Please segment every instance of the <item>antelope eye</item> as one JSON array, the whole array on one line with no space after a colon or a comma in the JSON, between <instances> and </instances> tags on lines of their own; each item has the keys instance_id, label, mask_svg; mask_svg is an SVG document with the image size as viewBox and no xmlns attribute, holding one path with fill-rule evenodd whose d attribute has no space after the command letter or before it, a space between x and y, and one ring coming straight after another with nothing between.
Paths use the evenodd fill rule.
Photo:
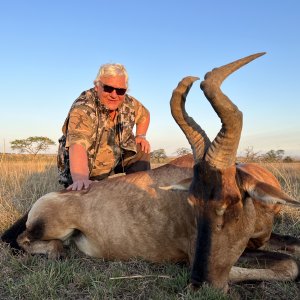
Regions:
<instances>
[{"instance_id":1,"label":"antelope eye","mask_svg":"<svg viewBox=\"0 0 300 300\"><path fill-rule=\"evenodd\" d=\"M219 207L221 208L216 208L216 210L215 211L218 216L223 216L225 212L226 208L224 207Z\"/></svg>"}]
</instances>

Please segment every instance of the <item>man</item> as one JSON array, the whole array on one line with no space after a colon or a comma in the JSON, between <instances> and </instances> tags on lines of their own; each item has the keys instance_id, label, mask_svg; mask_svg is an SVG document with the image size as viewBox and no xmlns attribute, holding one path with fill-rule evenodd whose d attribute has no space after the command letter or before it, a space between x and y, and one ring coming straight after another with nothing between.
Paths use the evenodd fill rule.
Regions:
<instances>
[{"instance_id":1,"label":"man","mask_svg":"<svg viewBox=\"0 0 300 300\"><path fill-rule=\"evenodd\" d=\"M66 139L65 149L68 150L69 157L71 180L67 181L59 180L66 185L70 184L67 190L76 190L87 189L93 180L101 180L112 174L125 172L127 174L150 169L150 145L146 138L146 135L150 120L150 115L147 109L137 100L127 94L128 82L128 75L124 66L120 64L106 64L101 66L97 76L94 82L95 87L83 92L74 102L63 127L63 132ZM136 133L134 136L133 129L136 125Z\"/></svg>"}]
</instances>

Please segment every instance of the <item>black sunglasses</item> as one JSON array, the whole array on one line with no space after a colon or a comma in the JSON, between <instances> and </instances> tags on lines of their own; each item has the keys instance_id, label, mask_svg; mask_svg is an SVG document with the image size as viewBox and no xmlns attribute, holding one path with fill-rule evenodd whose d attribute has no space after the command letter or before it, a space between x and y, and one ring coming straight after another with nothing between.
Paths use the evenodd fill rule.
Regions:
<instances>
[{"instance_id":1,"label":"black sunglasses","mask_svg":"<svg viewBox=\"0 0 300 300\"><path fill-rule=\"evenodd\" d=\"M128 89L122 88L117 88L107 85L104 84L100 82L104 91L104 92L108 93L112 93L115 89L117 95L121 96L125 94L127 90Z\"/></svg>"}]
</instances>

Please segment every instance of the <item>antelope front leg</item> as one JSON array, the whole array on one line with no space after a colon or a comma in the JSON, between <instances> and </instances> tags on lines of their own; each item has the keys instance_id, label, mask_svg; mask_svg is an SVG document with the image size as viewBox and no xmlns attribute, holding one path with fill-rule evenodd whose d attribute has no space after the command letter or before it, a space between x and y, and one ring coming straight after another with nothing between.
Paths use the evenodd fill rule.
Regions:
<instances>
[{"instance_id":1,"label":"antelope front leg","mask_svg":"<svg viewBox=\"0 0 300 300\"><path fill-rule=\"evenodd\" d=\"M230 272L229 278L231 282L252 281L261 281L265 280L270 281L282 281L295 280L299 274L299 267L296 261L290 256L286 254L282 253L271 252L262 250L246 250L242 255L238 261L238 262L246 265L248 267L241 267L233 266Z\"/></svg>"},{"instance_id":2,"label":"antelope front leg","mask_svg":"<svg viewBox=\"0 0 300 300\"><path fill-rule=\"evenodd\" d=\"M281 251L291 255L297 258L300 258L300 239L290 236L286 235L282 235L274 233L272 233L269 240L261 249L263 249L273 251Z\"/></svg>"}]
</instances>

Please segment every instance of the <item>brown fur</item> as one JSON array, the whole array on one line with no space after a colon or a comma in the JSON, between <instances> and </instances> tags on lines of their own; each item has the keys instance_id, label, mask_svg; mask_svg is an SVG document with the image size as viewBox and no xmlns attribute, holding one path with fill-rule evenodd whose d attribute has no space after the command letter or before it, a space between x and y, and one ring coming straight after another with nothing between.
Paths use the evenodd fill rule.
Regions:
<instances>
[{"instance_id":1,"label":"brown fur","mask_svg":"<svg viewBox=\"0 0 300 300\"><path fill-rule=\"evenodd\" d=\"M30 211L25 235L29 236L29 233L33 231L37 221L44 221L45 227L42 240L48 240L59 239L64 241L70 238L75 228L81 233L74 238L75 242L82 251L89 255L100 257L127 260L133 257L140 257L152 261L188 261L193 255L193 242L195 231L195 217L193 211L186 200L187 191L175 191L169 192L159 189L160 184L170 184L170 180L174 178L179 181L191 176L193 159L189 155L162 167L150 171L136 173L95 183L91 187L88 193L75 192L61 193L51 193L44 196L35 203ZM33 246L36 239L32 239ZM178 216L178 209L181 213Z\"/></svg>"},{"instance_id":2,"label":"brown fur","mask_svg":"<svg viewBox=\"0 0 300 300\"><path fill-rule=\"evenodd\" d=\"M284 195L277 180L270 172L256 164L245 164L229 167L223 170L215 170L204 162L198 165L195 169L194 181L191 185L189 199L198 206L199 218L203 219L208 225L202 224L200 229L198 226L198 235L201 231L203 226L209 226L209 235L204 237L204 241L199 240L200 246L195 252L201 256L198 262L197 258L194 263L194 270L192 274L192 279L196 285L205 281L212 283L216 287L225 290L227 289L227 283L230 277L230 271L235 263L246 249L257 249L263 246L267 247L268 243L273 244L271 236L274 217L279 211L281 206L277 204L271 204L265 203L259 198L250 198L248 191L250 188L254 190L264 185L264 189L260 190L261 194L256 193L262 197L270 192L272 195L276 194L280 196ZM300 242L295 238L287 248L287 239L276 240L282 249L299 257L299 253L290 251L295 248ZM211 243L209 249L205 252L203 244ZM279 280L280 276L276 275L267 277L270 279ZM275 272L267 271L264 276L273 274ZM248 277L243 270L243 276ZM278 262L282 259L277 256ZM286 266L290 264L289 263L281 265Z\"/></svg>"}]
</instances>

